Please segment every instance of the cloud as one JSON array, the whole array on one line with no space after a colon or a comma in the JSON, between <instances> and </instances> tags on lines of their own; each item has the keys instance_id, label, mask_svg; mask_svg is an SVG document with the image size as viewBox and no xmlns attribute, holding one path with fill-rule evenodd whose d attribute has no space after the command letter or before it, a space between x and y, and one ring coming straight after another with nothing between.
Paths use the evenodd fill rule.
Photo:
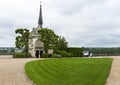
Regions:
<instances>
[{"instance_id":1,"label":"cloud","mask_svg":"<svg viewBox=\"0 0 120 85\"><path fill-rule=\"evenodd\" d=\"M73 1L67 0L44 0L42 4L43 4L43 15L44 27L47 27L52 29L58 34L64 36L69 43L69 46L90 47L103 47L112 46L112 47L116 46L120 46L119 41L120 43L120 23L119 25L120 19L120 1L118 0L71 0ZM0 18L0 37L1 39L0 46L16 46L14 45L15 39L15 35L14 31L18 28L29 28L30 30L34 27L37 27L38 18L39 14L39 9L40 1L38 0L9 0L1 0L0 3L0 11L1 9Z\"/></svg>"},{"instance_id":2,"label":"cloud","mask_svg":"<svg viewBox=\"0 0 120 85\"><path fill-rule=\"evenodd\" d=\"M58 4L61 6L60 8L62 11L60 19L62 21L61 28L60 27L59 32L65 36L68 40L70 43L70 45L77 46L95 46L99 47L106 46L119 46L119 37L118 37L115 36L118 34L118 36L120 35L119 33L116 34L114 31L117 30L119 32L120 27L119 22L120 22L119 9L119 4L120 2L115 0L116 1L106 0L108 1L102 0L104 1L99 2L95 0L92 0L94 1L90 3L88 0L87 4L85 0L85 3L83 3L79 0L79 4L76 0L75 1L75 3L77 2L77 4L71 3L66 4L68 3L67 2L62 4ZM68 10L68 14L66 13L64 13L64 11L67 12ZM81 5L80 6L80 1L83 4ZM72 8L72 6L74 7L76 8ZM67 6L68 8L64 7ZM75 5L77 6L74 6Z\"/></svg>"},{"instance_id":3,"label":"cloud","mask_svg":"<svg viewBox=\"0 0 120 85\"><path fill-rule=\"evenodd\" d=\"M102 3L106 1L104 0L99 0L101 1L95 0L76 0L72 1L68 0L55 0L56 2L56 7L58 7L59 11L66 15L70 15L80 12L78 11L82 11L85 7L91 7L93 5L97 5Z\"/></svg>"}]
</instances>

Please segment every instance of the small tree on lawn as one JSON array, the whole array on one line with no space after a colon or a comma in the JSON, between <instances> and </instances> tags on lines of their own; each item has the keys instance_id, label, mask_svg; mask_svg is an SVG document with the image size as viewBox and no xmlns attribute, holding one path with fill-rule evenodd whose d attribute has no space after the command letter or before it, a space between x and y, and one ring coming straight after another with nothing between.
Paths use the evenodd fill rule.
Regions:
<instances>
[{"instance_id":1,"label":"small tree on lawn","mask_svg":"<svg viewBox=\"0 0 120 85\"><path fill-rule=\"evenodd\" d=\"M26 53L26 57L28 57L28 55L29 51L28 53L29 47L29 34L30 34L28 29L25 29L22 28L18 29L14 32L19 35L16 37L15 45L16 43L16 48L23 49L24 49L25 53Z\"/></svg>"}]
</instances>

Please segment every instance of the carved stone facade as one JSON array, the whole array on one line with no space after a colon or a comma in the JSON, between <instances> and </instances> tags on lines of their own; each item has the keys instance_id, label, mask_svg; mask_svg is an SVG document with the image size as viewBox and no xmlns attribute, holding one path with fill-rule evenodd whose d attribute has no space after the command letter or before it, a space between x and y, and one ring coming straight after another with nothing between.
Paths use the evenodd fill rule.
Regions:
<instances>
[{"instance_id":1,"label":"carved stone facade","mask_svg":"<svg viewBox=\"0 0 120 85\"><path fill-rule=\"evenodd\" d=\"M38 23L38 27L37 28L33 28L30 35L29 44L29 53L31 53L32 57L34 57L38 58L42 57L42 55L44 52L44 48L43 44L40 40L39 37L40 39L40 35L38 34L38 30L41 30L42 28L43 21L42 18L42 7L40 3L40 10Z\"/></svg>"},{"instance_id":2,"label":"carved stone facade","mask_svg":"<svg viewBox=\"0 0 120 85\"><path fill-rule=\"evenodd\" d=\"M33 28L33 29L30 35L29 44L29 54L30 52L32 56L38 58L42 57L42 55L44 52L44 48L43 44L40 40L39 37L40 39L40 35L36 32L41 29L39 26L37 28Z\"/></svg>"}]
</instances>

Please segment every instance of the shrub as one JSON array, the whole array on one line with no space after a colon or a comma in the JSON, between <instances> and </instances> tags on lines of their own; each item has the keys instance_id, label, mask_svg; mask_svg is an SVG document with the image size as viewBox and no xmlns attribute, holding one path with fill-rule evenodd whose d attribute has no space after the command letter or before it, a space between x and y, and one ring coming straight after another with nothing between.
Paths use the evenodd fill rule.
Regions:
<instances>
[{"instance_id":1,"label":"shrub","mask_svg":"<svg viewBox=\"0 0 120 85\"><path fill-rule=\"evenodd\" d=\"M42 58L48 58L49 56L49 54L42 54Z\"/></svg>"},{"instance_id":2,"label":"shrub","mask_svg":"<svg viewBox=\"0 0 120 85\"><path fill-rule=\"evenodd\" d=\"M26 53L15 53L14 55L13 53L13 58L26 58ZM31 57L31 54L29 52L28 57Z\"/></svg>"},{"instance_id":3,"label":"shrub","mask_svg":"<svg viewBox=\"0 0 120 85\"><path fill-rule=\"evenodd\" d=\"M55 53L58 54L59 54L63 57L73 57L73 54L66 51L64 51L56 50Z\"/></svg>"},{"instance_id":4,"label":"shrub","mask_svg":"<svg viewBox=\"0 0 120 85\"><path fill-rule=\"evenodd\" d=\"M53 58L57 58L57 54L52 54L51 57Z\"/></svg>"}]
</instances>

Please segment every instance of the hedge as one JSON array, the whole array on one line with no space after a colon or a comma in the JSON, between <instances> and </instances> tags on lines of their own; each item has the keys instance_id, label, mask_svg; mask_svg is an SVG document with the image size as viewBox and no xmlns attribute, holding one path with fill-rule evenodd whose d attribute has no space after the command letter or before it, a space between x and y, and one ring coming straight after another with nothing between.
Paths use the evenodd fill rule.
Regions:
<instances>
[{"instance_id":1,"label":"hedge","mask_svg":"<svg viewBox=\"0 0 120 85\"><path fill-rule=\"evenodd\" d=\"M83 48L73 47L71 47L67 49L67 53L68 52L72 53L74 57L82 57L83 55Z\"/></svg>"},{"instance_id":2,"label":"hedge","mask_svg":"<svg viewBox=\"0 0 120 85\"><path fill-rule=\"evenodd\" d=\"M64 50L63 51L59 50L56 50L53 52L59 55L61 55L61 57L73 57L73 54Z\"/></svg>"}]
</instances>

